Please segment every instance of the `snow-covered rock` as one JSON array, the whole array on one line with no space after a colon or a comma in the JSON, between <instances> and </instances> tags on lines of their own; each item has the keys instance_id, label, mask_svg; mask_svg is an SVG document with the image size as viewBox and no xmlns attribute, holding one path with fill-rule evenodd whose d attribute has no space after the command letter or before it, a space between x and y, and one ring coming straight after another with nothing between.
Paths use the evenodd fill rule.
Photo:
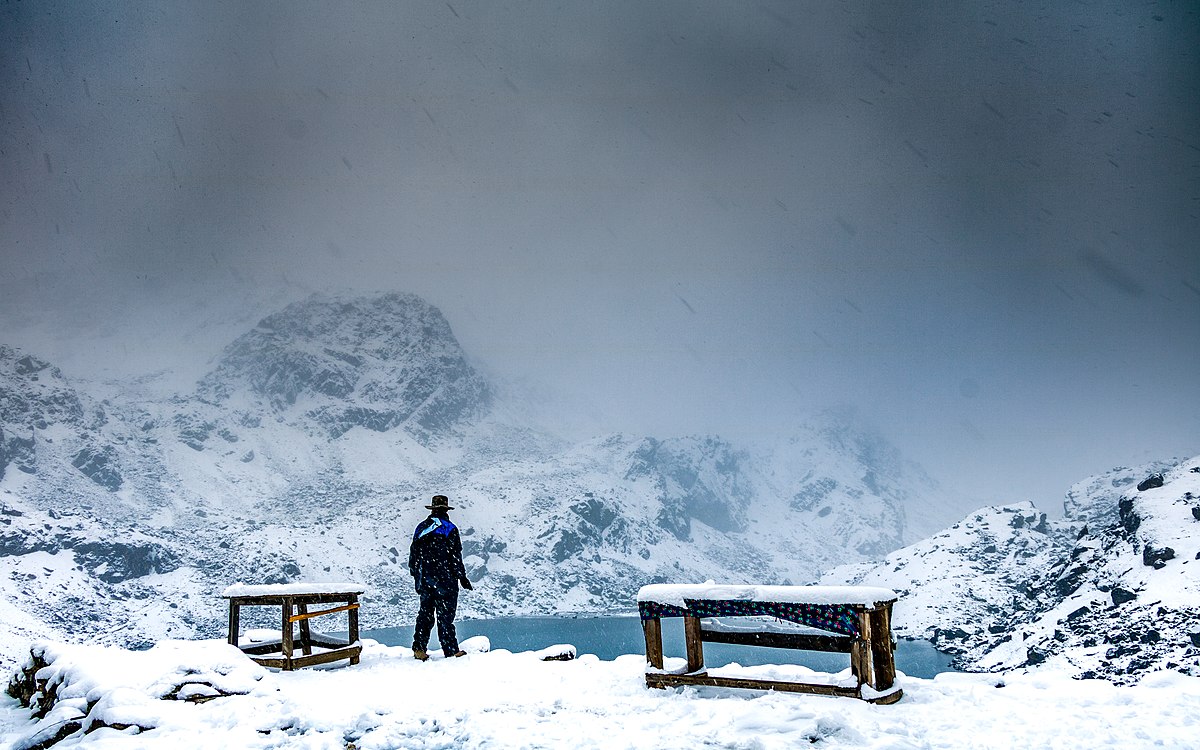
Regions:
<instances>
[{"instance_id":1,"label":"snow-covered rock","mask_svg":"<svg viewBox=\"0 0 1200 750\"><path fill-rule=\"evenodd\" d=\"M895 609L895 628L901 635L932 638L940 648L960 654L959 665L990 672L1051 662L1074 675L1132 682L1147 672L1169 669L1200 675L1200 457L1171 465L1151 464L1134 469L1119 468L1076 484L1068 493L1063 520L1050 521L1029 504L983 509L929 539L891 553L881 563L844 566L825 573L821 582L891 586L902 595ZM1162 473L1162 485L1137 489L1140 480Z\"/></svg>"}]
</instances>

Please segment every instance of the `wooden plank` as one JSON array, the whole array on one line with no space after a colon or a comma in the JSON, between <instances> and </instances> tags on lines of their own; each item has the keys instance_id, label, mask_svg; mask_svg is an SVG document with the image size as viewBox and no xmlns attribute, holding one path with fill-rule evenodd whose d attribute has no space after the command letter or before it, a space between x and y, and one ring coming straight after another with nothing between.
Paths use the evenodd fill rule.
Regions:
<instances>
[{"instance_id":1,"label":"wooden plank","mask_svg":"<svg viewBox=\"0 0 1200 750\"><path fill-rule=\"evenodd\" d=\"M292 668L294 669L318 664L327 663L344 659L350 659L353 665L361 652L361 647L355 646L338 650L298 657L291 660Z\"/></svg>"},{"instance_id":2,"label":"wooden plank","mask_svg":"<svg viewBox=\"0 0 1200 750\"><path fill-rule=\"evenodd\" d=\"M700 671L704 668L703 643L701 633L701 619L691 615L684 615L685 646L688 672L695 672Z\"/></svg>"},{"instance_id":3,"label":"wooden plank","mask_svg":"<svg viewBox=\"0 0 1200 750\"><path fill-rule=\"evenodd\" d=\"M701 629L702 641L738 645L757 646L839 653L850 653L854 639L844 636L822 636L807 634L797 634L727 631L717 631Z\"/></svg>"},{"instance_id":4,"label":"wooden plank","mask_svg":"<svg viewBox=\"0 0 1200 750\"><path fill-rule=\"evenodd\" d=\"M274 653L282 653L282 644L278 641L272 641L266 643L241 646L241 651L248 655L260 655Z\"/></svg>"},{"instance_id":5,"label":"wooden plank","mask_svg":"<svg viewBox=\"0 0 1200 750\"><path fill-rule=\"evenodd\" d=\"M231 600L229 603L228 624L228 643L235 646L239 645L239 633L240 629L239 618L239 613L240 605L236 602Z\"/></svg>"},{"instance_id":6,"label":"wooden plank","mask_svg":"<svg viewBox=\"0 0 1200 750\"><path fill-rule=\"evenodd\" d=\"M288 619L293 623L299 619L300 625L300 633L302 654L308 655L312 655L311 636L309 617L307 610L307 604L303 603L297 603L296 607L299 613Z\"/></svg>"},{"instance_id":7,"label":"wooden plank","mask_svg":"<svg viewBox=\"0 0 1200 750\"><path fill-rule=\"evenodd\" d=\"M286 659L279 657L253 657L252 655L251 659L262 666L271 668L286 669L288 661Z\"/></svg>"},{"instance_id":8,"label":"wooden plank","mask_svg":"<svg viewBox=\"0 0 1200 750\"><path fill-rule=\"evenodd\" d=\"M871 634L871 614L864 609L858 612L858 625L859 635L863 643L863 667L862 680L863 684L869 685L878 690L878 686L875 682L875 653L872 649Z\"/></svg>"},{"instance_id":9,"label":"wooden plank","mask_svg":"<svg viewBox=\"0 0 1200 750\"><path fill-rule=\"evenodd\" d=\"M651 687L664 687L686 685L764 690L830 695L848 697L859 697L858 688L844 686L759 679L722 677L710 675L668 674L650 674L646 675L647 685Z\"/></svg>"},{"instance_id":10,"label":"wooden plank","mask_svg":"<svg viewBox=\"0 0 1200 750\"><path fill-rule=\"evenodd\" d=\"M310 613L307 612L307 604L299 601L296 606L300 614L293 615L290 619L294 622L302 622L323 615L358 609L360 604L350 604L343 606Z\"/></svg>"},{"instance_id":11,"label":"wooden plank","mask_svg":"<svg viewBox=\"0 0 1200 750\"><path fill-rule=\"evenodd\" d=\"M887 604L870 613L871 625L871 644L876 681L874 687L878 690L886 690L894 685L896 675L890 623L891 605Z\"/></svg>"},{"instance_id":12,"label":"wooden plank","mask_svg":"<svg viewBox=\"0 0 1200 750\"><path fill-rule=\"evenodd\" d=\"M290 618L291 618L293 606L293 600L289 597L284 597L284 601L282 605L282 635L281 650L284 659L287 665L283 668L290 671L293 651L293 625Z\"/></svg>"},{"instance_id":13,"label":"wooden plank","mask_svg":"<svg viewBox=\"0 0 1200 750\"><path fill-rule=\"evenodd\" d=\"M359 627L359 613L358 596L354 594L350 600L350 608L348 611L348 639L351 644L358 642L360 640ZM359 663L359 652L356 652L350 659L350 664L355 665Z\"/></svg>"},{"instance_id":14,"label":"wooden plank","mask_svg":"<svg viewBox=\"0 0 1200 750\"><path fill-rule=\"evenodd\" d=\"M646 658L649 665L657 669L663 669L663 652L661 619L657 617L642 620L646 647Z\"/></svg>"},{"instance_id":15,"label":"wooden plank","mask_svg":"<svg viewBox=\"0 0 1200 750\"><path fill-rule=\"evenodd\" d=\"M234 597L226 597L231 602L236 602L241 605L254 605L273 606L280 605L285 598L291 599L295 602L301 602L307 604L323 604L352 602L357 600L358 594L342 593L315 593L311 594L298 594L285 596L281 595Z\"/></svg>"},{"instance_id":16,"label":"wooden plank","mask_svg":"<svg viewBox=\"0 0 1200 750\"><path fill-rule=\"evenodd\" d=\"M349 646L352 642L332 638L319 634L312 637L312 645L318 647L332 649L343 648Z\"/></svg>"},{"instance_id":17,"label":"wooden plank","mask_svg":"<svg viewBox=\"0 0 1200 750\"><path fill-rule=\"evenodd\" d=\"M646 678L647 686L651 688L663 688L689 685L726 688L765 690L857 698L873 703L885 705L895 703L903 697L903 691L898 689L891 693L872 699L864 699L857 688L815 683L790 682L760 679L734 678L706 675L683 675L647 673Z\"/></svg>"}]
</instances>

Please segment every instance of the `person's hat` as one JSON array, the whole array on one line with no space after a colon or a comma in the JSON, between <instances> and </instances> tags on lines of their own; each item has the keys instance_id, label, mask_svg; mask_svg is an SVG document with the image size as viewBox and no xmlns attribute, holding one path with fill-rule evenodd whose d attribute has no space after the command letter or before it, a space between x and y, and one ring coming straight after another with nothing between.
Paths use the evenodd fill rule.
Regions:
<instances>
[{"instance_id":1,"label":"person's hat","mask_svg":"<svg viewBox=\"0 0 1200 750\"><path fill-rule=\"evenodd\" d=\"M444 495L436 495L432 497L432 504L425 506L427 509L434 510L451 510L455 508L449 505L448 497Z\"/></svg>"}]
</instances>

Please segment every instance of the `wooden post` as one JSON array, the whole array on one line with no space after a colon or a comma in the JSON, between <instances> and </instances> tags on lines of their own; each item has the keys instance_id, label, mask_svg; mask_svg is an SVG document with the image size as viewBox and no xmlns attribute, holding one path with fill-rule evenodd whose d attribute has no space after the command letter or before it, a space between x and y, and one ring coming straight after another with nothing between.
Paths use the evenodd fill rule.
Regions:
<instances>
[{"instance_id":1,"label":"wooden post","mask_svg":"<svg viewBox=\"0 0 1200 750\"><path fill-rule=\"evenodd\" d=\"M703 670L704 666L703 650L700 618L690 615L684 615L685 642L687 661L687 672L691 673Z\"/></svg>"},{"instance_id":2,"label":"wooden post","mask_svg":"<svg viewBox=\"0 0 1200 750\"><path fill-rule=\"evenodd\" d=\"M359 640L359 608L355 606L348 610L348 633L349 643L352 645ZM359 655L355 653L348 662L352 665L358 664L360 660ZM358 595L352 595L349 604L356 605L358 601Z\"/></svg>"},{"instance_id":3,"label":"wooden post","mask_svg":"<svg viewBox=\"0 0 1200 750\"><path fill-rule=\"evenodd\" d=\"M240 606L236 599L231 598L229 602L229 610L228 621L229 625L228 638L229 645L239 646L239 610Z\"/></svg>"},{"instance_id":4,"label":"wooden post","mask_svg":"<svg viewBox=\"0 0 1200 750\"><path fill-rule=\"evenodd\" d=\"M282 606L282 637L281 648L284 665L284 670L292 670L293 643L293 624L291 620L293 605L293 599L290 597L285 597Z\"/></svg>"},{"instance_id":5,"label":"wooden post","mask_svg":"<svg viewBox=\"0 0 1200 750\"><path fill-rule=\"evenodd\" d=\"M301 647L303 655L311 655L312 651L311 642L311 631L309 618L300 620L300 629ZM308 611L307 604L303 603L296 603L297 613L301 615L307 615Z\"/></svg>"},{"instance_id":6,"label":"wooden post","mask_svg":"<svg viewBox=\"0 0 1200 750\"><path fill-rule=\"evenodd\" d=\"M858 612L860 634L859 643L861 644L860 653L860 662L861 670L859 682L877 688L873 660L871 619L868 612L863 609Z\"/></svg>"},{"instance_id":7,"label":"wooden post","mask_svg":"<svg viewBox=\"0 0 1200 750\"><path fill-rule=\"evenodd\" d=\"M646 658L650 666L660 670L664 668L661 623L659 616L642 620L646 645Z\"/></svg>"},{"instance_id":8,"label":"wooden post","mask_svg":"<svg viewBox=\"0 0 1200 750\"><path fill-rule=\"evenodd\" d=\"M894 685L896 674L895 670L894 651L892 643L890 621L892 603L886 603L871 613L871 639L876 681L875 688L881 690L886 690Z\"/></svg>"}]
</instances>

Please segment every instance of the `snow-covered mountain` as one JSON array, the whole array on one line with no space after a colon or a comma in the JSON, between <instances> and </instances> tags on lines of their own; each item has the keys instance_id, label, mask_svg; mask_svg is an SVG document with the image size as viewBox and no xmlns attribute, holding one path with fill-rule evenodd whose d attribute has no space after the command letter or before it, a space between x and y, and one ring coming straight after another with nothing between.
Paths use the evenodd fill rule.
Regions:
<instances>
[{"instance_id":1,"label":"snow-covered mountain","mask_svg":"<svg viewBox=\"0 0 1200 750\"><path fill-rule=\"evenodd\" d=\"M392 294L357 298L312 297L269 316L231 343L192 392L164 399L145 395L137 383L104 400L33 354L0 346L0 625L15 637L43 628L129 644L220 632L225 614L216 593L234 581L355 580L368 584L364 628L410 622L416 605L405 565L408 537L435 491L451 495L470 574L480 585L461 602L464 615L480 615L629 609L636 589L647 582L705 580L803 583L833 564L875 558L924 533L931 508L954 507L931 479L885 442L834 413L798 425L791 438L774 444L736 445L717 436L664 438L612 434L573 444L520 421L470 363L440 311L414 295Z\"/></svg>"},{"instance_id":2,"label":"snow-covered mountain","mask_svg":"<svg viewBox=\"0 0 1200 750\"><path fill-rule=\"evenodd\" d=\"M1146 672L1169 668L1200 675L1200 456L1187 461L1117 469L1077 483L1067 494L1062 521L1050 521L1029 504L983 509L928 539L889 554L882 562L842 566L823 575L822 582L889 586L902 595L895 609L895 628L901 635L932 638L939 648L960 654L959 663L971 669L994 671L1052 662L1078 676L1100 676L1119 682L1134 681Z\"/></svg>"}]
</instances>

